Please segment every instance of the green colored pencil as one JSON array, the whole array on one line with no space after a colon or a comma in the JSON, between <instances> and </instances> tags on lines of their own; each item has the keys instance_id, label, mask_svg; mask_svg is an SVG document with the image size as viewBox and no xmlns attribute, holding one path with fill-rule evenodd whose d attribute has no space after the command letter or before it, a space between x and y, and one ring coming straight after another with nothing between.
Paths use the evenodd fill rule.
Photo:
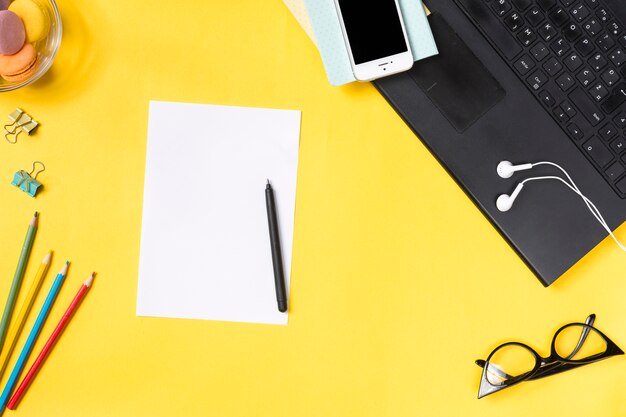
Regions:
<instances>
[{"instance_id":1,"label":"green colored pencil","mask_svg":"<svg viewBox=\"0 0 626 417\"><path fill-rule=\"evenodd\" d=\"M37 230L38 220L38 213L35 212L28 229L16 270L7 300L1 321L0 322L0 352L1 352L7 333L9 325L21 284L30 255Z\"/></svg>"}]
</instances>

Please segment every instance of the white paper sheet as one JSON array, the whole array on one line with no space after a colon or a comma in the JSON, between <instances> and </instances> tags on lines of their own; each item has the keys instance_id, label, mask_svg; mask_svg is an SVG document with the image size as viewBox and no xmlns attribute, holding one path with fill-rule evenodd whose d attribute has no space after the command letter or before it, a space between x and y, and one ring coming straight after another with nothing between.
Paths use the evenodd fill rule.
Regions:
<instances>
[{"instance_id":1,"label":"white paper sheet","mask_svg":"<svg viewBox=\"0 0 626 417\"><path fill-rule=\"evenodd\" d=\"M264 192L267 178L272 182L277 206L286 283L288 289L291 266L297 168L301 115L299 111L262 109L162 102L152 101L150 107L137 304L136 315L276 324L287 324L287 314L278 312L277 308Z\"/></svg>"}]
</instances>

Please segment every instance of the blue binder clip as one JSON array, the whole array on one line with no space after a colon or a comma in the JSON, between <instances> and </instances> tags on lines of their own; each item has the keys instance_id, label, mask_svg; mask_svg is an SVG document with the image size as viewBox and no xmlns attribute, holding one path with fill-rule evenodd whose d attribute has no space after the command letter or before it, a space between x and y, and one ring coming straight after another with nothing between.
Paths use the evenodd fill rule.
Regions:
<instances>
[{"instance_id":1,"label":"blue binder clip","mask_svg":"<svg viewBox=\"0 0 626 417\"><path fill-rule=\"evenodd\" d=\"M36 161L33 164L31 172L27 172L23 170L21 170L15 173L13 180L11 184L15 186L32 197L35 197L37 193L42 186L40 182L36 180L37 177L40 173L45 171L45 166L42 162ZM37 170L36 167L37 164L41 165L41 169Z\"/></svg>"}]
</instances>

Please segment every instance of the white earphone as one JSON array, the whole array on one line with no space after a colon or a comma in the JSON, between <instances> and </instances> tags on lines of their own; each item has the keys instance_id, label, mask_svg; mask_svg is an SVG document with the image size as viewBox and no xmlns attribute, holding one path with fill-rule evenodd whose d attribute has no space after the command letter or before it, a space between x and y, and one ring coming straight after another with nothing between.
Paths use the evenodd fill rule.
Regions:
<instances>
[{"instance_id":1,"label":"white earphone","mask_svg":"<svg viewBox=\"0 0 626 417\"><path fill-rule=\"evenodd\" d=\"M502 178L510 178L515 172L532 169L533 167L541 165L548 165L558 168L566 177L568 181L558 176L549 176L531 177L524 180L519 183L511 195L503 194L498 197L496 201L496 206L499 211L506 212L512 208L514 202L527 182L543 180L555 180L564 184L575 193L580 196L583 201L592 214L596 219L609 234L620 248L626 252L626 248L615 236L594 203L585 196L576 185L564 168L555 163L547 161L514 165L508 161L501 161L497 167L497 173Z\"/></svg>"},{"instance_id":2,"label":"white earphone","mask_svg":"<svg viewBox=\"0 0 626 417\"><path fill-rule=\"evenodd\" d=\"M530 163L518 165L514 165L508 161L501 161L497 167L497 171L498 175L502 178L510 178L515 172L525 170L531 169L534 165Z\"/></svg>"}]
</instances>

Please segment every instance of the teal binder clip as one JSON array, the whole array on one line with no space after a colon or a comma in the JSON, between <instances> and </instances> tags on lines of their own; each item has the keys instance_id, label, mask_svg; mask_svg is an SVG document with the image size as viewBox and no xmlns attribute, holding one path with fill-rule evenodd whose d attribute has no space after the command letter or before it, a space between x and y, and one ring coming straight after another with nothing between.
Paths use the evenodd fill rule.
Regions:
<instances>
[{"instance_id":1,"label":"teal binder clip","mask_svg":"<svg viewBox=\"0 0 626 417\"><path fill-rule=\"evenodd\" d=\"M36 161L33 164L31 172L27 172L23 170L21 170L15 173L13 180L11 184L26 193L31 197L35 197L37 193L42 186L40 182L36 180L37 177L40 173L45 171L45 166L42 162ZM37 164L41 165L41 169L37 170Z\"/></svg>"}]
</instances>

